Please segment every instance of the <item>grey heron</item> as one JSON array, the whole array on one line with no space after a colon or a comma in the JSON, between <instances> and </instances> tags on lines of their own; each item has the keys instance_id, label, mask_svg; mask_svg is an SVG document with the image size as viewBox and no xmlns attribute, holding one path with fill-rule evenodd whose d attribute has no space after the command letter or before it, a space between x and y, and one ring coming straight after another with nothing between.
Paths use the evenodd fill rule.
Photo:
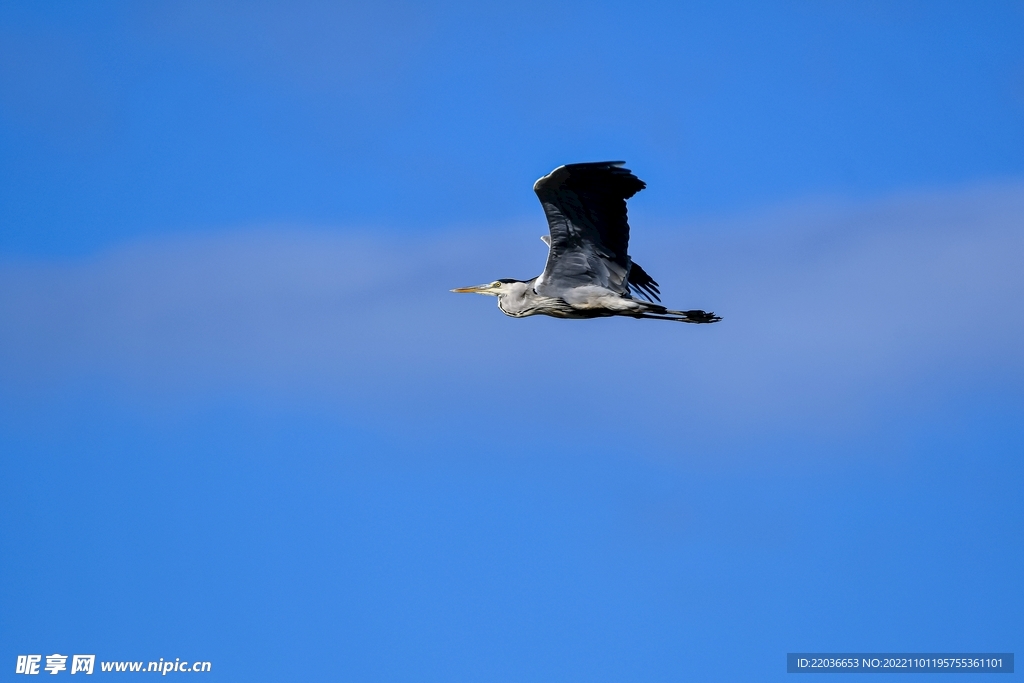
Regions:
<instances>
[{"instance_id":1,"label":"grey heron","mask_svg":"<svg viewBox=\"0 0 1024 683\"><path fill-rule=\"evenodd\" d=\"M498 297L498 308L508 316L517 318L540 314L559 318L582 319L615 316L624 316L694 323L714 323L722 318L702 310L673 311L661 305L659 284L628 256L629 229L625 201L647 186L619 161L562 165L537 181L534 186L547 218L550 234L541 238L550 248L543 273L532 280L499 279L487 284L450 290L457 293L474 293Z\"/></svg>"}]
</instances>

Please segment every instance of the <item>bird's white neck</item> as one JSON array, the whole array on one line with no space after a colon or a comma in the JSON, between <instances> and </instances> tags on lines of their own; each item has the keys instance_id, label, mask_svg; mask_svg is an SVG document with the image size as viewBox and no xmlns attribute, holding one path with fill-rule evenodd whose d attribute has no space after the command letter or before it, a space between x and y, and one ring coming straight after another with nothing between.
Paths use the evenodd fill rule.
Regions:
<instances>
[{"instance_id":1,"label":"bird's white neck","mask_svg":"<svg viewBox=\"0 0 1024 683\"><path fill-rule=\"evenodd\" d=\"M530 294L533 294L532 287L532 282L513 282L504 283L498 296L498 307L504 314L514 317L523 317L532 314L532 307L530 303Z\"/></svg>"}]
</instances>

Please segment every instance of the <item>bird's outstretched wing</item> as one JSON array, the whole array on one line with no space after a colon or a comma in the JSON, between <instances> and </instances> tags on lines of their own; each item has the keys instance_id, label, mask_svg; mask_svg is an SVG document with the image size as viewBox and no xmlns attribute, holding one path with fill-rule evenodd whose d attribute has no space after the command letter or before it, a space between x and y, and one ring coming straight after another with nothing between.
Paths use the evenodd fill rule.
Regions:
<instances>
[{"instance_id":1,"label":"bird's outstretched wing","mask_svg":"<svg viewBox=\"0 0 1024 683\"><path fill-rule=\"evenodd\" d=\"M564 290L585 285L598 285L624 295L629 295L630 285L645 298L658 297L657 283L638 266L632 266L628 254L629 227L627 221L626 200L647 186L623 166L624 162L596 162L561 166L536 182L534 187L546 214L550 231L549 254L544 271L535 284L536 291L542 295L556 297Z\"/></svg>"}]
</instances>

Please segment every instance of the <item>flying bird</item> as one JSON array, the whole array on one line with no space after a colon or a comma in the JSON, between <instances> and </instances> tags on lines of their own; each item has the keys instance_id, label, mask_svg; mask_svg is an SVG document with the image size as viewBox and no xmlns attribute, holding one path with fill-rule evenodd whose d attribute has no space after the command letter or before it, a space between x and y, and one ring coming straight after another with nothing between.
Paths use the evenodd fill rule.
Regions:
<instances>
[{"instance_id":1,"label":"flying bird","mask_svg":"<svg viewBox=\"0 0 1024 683\"><path fill-rule=\"evenodd\" d=\"M662 307L658 283L628 255L629 227L627 221L626 201L647 185L624 167L624 161L570 164L561 166L533 184L547 218L550 234L541 238L549 247L546 265L541 275L530 280L500 279L487 284L450 290L457 293L473 293L497 296L499 309L508 316L520 318L540 314L559 318L582 319L615 316L668 320L689 323L713 323L722 319L713 313L697 310L678 311Z\"/></svg>"}]
</instances>

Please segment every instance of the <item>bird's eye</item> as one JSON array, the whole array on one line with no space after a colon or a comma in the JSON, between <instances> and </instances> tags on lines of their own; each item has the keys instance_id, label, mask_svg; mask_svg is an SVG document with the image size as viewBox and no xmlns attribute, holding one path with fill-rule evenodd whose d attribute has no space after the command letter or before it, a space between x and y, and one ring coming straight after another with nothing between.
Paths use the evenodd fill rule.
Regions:
<instances>
[{"instance_id":1,"label":"bird's eye","mask_svg":"<svg viewBox=\"0 0 1024 683\"><path fill-rule=\"evenodd\" d=\"M491 287L494 288L500 288L501 284L501 282L497 281L495 281L491 283Z\"/></svg>"}]
</instances>

